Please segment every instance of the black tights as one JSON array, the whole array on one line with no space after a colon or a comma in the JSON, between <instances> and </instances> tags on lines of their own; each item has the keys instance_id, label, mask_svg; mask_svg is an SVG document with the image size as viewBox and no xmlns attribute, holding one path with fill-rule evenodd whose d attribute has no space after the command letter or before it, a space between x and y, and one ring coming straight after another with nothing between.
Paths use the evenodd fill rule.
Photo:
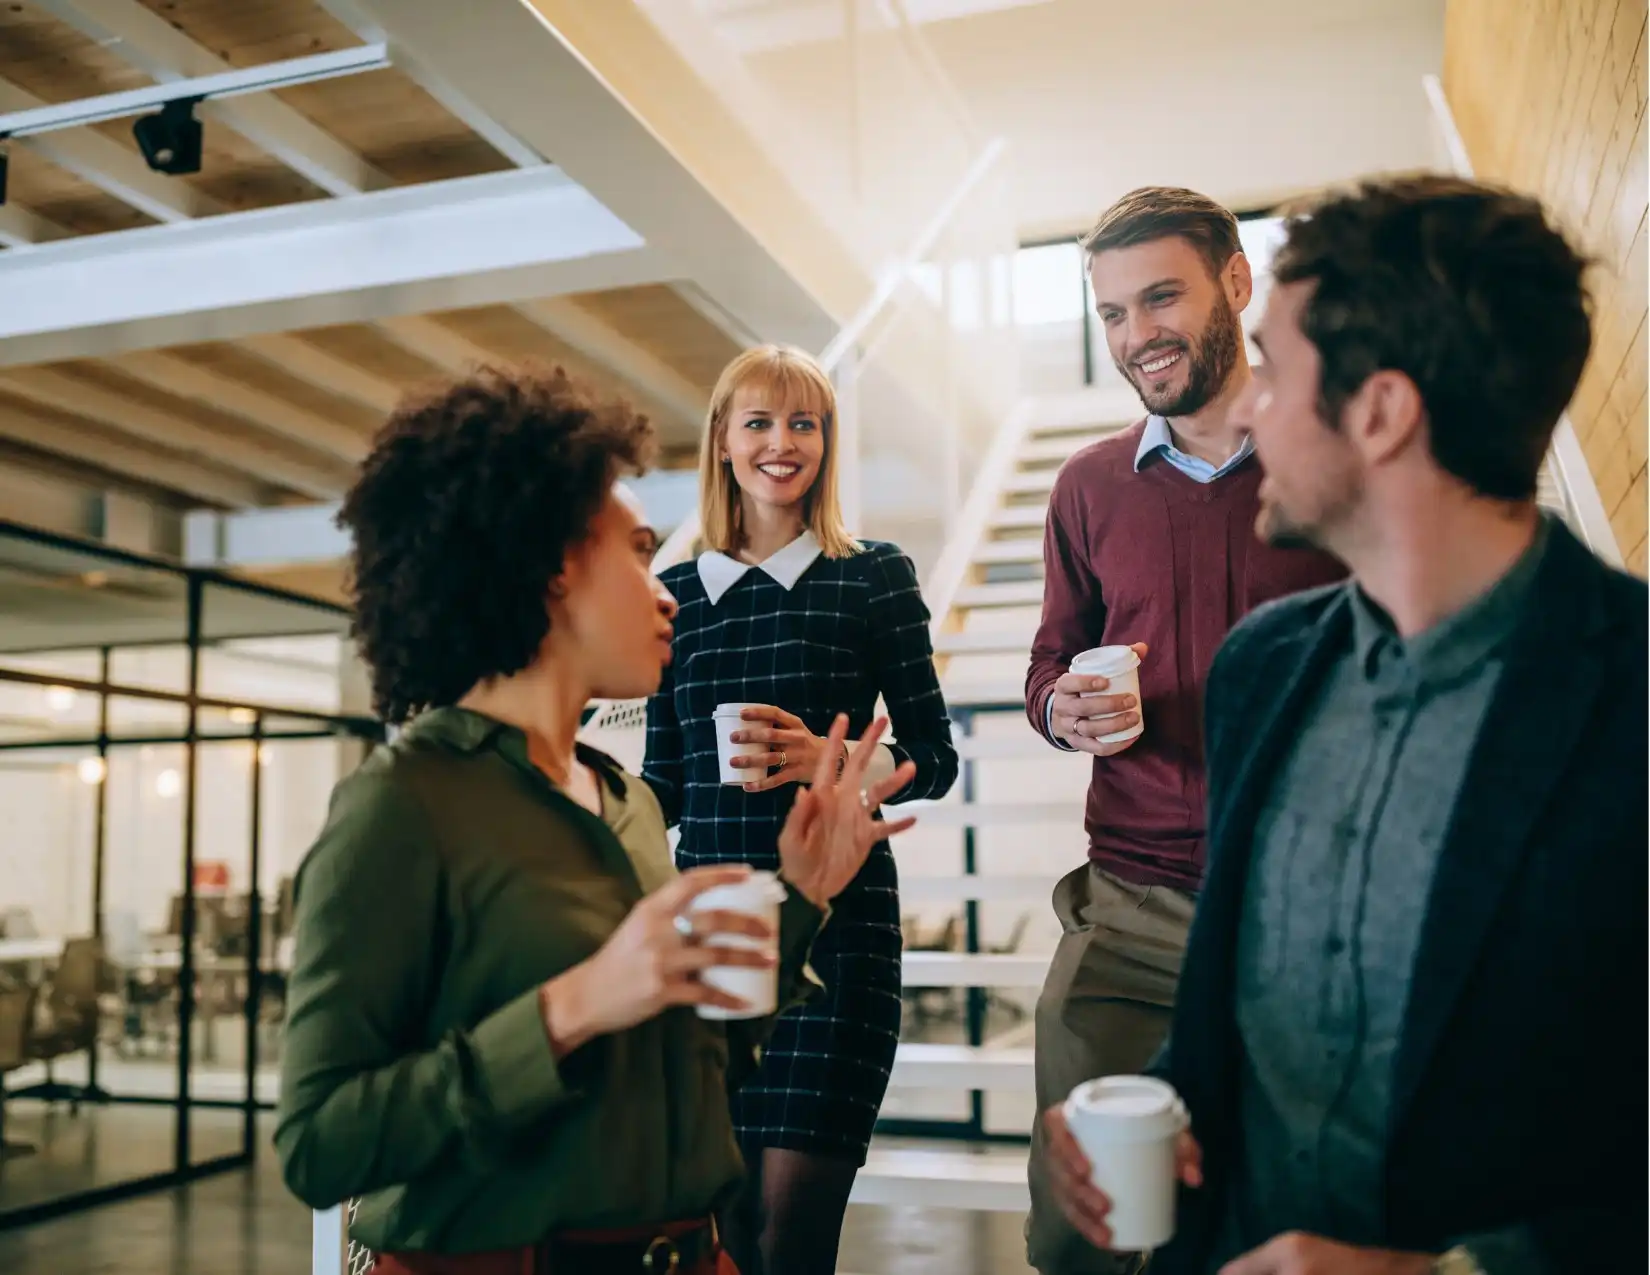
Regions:
<instances>
[{"instance_id":1,"label":"black tights","mask_svg":"<svg viewBox=\"0 0 1650 1275\"><path fill-rule=\"evenodd\" d=\"M809 1153L785 1149L746 1147L747 1178L740 1196L719 1218L724 1243L742 1275L834 1275L842 1227L849 1195L859 1167L857 1157Z\"/></svg>"}]
</instances>

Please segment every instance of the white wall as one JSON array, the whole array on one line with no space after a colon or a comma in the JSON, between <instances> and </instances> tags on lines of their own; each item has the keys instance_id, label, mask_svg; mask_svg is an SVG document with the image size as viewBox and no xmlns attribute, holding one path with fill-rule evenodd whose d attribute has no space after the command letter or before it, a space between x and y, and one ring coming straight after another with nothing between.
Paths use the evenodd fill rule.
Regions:
<instances>
[{"instance_id":1,"label":"white wall","mask_svg":"<svg viewBox=\"0 0 1650 1275\"><path fill-rule=\"evenodd\" d=\"M1052 0L925 26L924 33L986 133L1008 137L1015 215L1023 237L1081 229L1118 195L1142 184L1185 184L1240 209L1367 173L1429 165L1433 156L1420 78L1442 66L1444 0L1164 0L1147 7L1115 0Z\"/></svg>"}]
</instances>

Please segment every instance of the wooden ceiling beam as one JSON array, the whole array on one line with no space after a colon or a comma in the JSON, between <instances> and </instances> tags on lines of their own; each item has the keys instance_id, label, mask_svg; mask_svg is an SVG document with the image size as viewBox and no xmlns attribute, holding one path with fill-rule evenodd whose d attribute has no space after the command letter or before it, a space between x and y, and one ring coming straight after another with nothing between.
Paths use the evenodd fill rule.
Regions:
<instances>
[{"instance_id":1,"label":"wooden ceiling beam","mask_svg":"<svg viewBox=\"0 0 1650 1275\"><path fill-rule=\"evenodd\" d=\"M183 221L224 211L220 205L187 183L152 171L136 153L92 129L80 128L40 134L17 139L15 144L27 147L45 159L159 222ZM6 80L0 80L0 114L34 109L49 104Z\"/></svg>"},{"instance_id":2,"label":"wooden ceiling beam","mask_svg":"<svg viewBox=\"0 0 1650 1275\"><path fill-rule=\"evenodd\" d=\"M349 400L382 414L392 411L403 395L400 387L294 334L267 334L248 337L237 342L235 347L259 358L272 366L333 396Z\"/></svg>"},{"instance_id":3,"label":"wooden ceiling beam","mask_svg":"<svg viewBox=\"0 0 1650 1275\"><path fill-rule=\"evenodd\" d=\"M15 443L130 480L171 491L214 505L234 509L253 508L265 502L272 493L260 483L245 477L216 471L181 458L77 427L51 414L34 411L28 406L11 400L0 401L0 436Z\"/></svg>"},{"instance_id":4,"label":"wooden ceiling beam","mask_svg":"<svg viewBox=\"0 0 1650 1275\"><path fill-rule=\"evenodd\" d=\"M11 369L0 380L0 388L35 402L90 420L117 432L174 451L198 454L235 471L320 499L334 498L346 490L348 479L343 467L333 469L299 462L250 441L226 436L206 426L137 401L53 367Z\"/></svg>"},{"instance_id":5,"label":"wooden ceiling beam","mask_svg":"<svg viewBox=\"0 0 1650 1275\"><path fill-rule=\"evenodd\" d=\"M418 315L385 319L376 325L381 332L401 347L454 376L466 375L479 365L507 364L510 360L499 352L484 346L429 316Z\"/></svg>"},{"instance_id":6,"label":"wooden ceiling beam","mask_svg":"<svg viewBox=\"0 0 1650 1275\"><path fill-rule=\"evenodd\" d=\"M11 249L25 248L31 245L69 237L70 233L67 229L25 208L12 204L0 206L0 243Z\"/></svg>"},{"instance_id":7,"label":"wooden ceiling beam","mask_svg":"<svg viewBox=\"0 0 1650 1275\"><path fill-rule=\"evenodd\" d=\"M397 71L418 85L452 115L491 145L503 156L518 167L537 167L547 162L543 156L501 125L429 66L410 56L405 48L395 48L392 55ZM387 35L375 20L363 13L353 0L317 0L323 8L366 43L388 43Z\"/></svg>"},{"instance_id":8,"label":"wooden ceiling beam","mask_svg":"<svg viewBox=\"0 0 1650 1275\"><path fill-rule=\"evenodd\" d=\"M367 439L347 426L316 414L221 373L200 366L176 354L163 351L135 352L109 361L110 367L169 394L192 400L237 415L263 429L347 464L357 463L367 452Z\"/></svg>"},{"instance_id":9,"label":"wooden ceiling beam","mask_svg":"<svg viewBox=\"0 0 1650 1275\"><path fill-rule=\"evenodd\" d=\"M519 313L623 383L659 405L680 423L697 430L703 424L708 397L676 370L567 297L531 301L515 307Z\"/></svg>"},{"instance_id":10,"label":"wooden ceiling beam","mask_svg":"<svg viewBox=\"0 0 1650 1275\"><path fill-rule=\"evenodd\" d=\"M202 104L201 116L221 122L332 195L341 196L389 187L390 178L273 94L257 94ZM160 82L217 74L236 69L136 0L35 0L35 6L109 49Z\"/></svg>"}]
</instances>

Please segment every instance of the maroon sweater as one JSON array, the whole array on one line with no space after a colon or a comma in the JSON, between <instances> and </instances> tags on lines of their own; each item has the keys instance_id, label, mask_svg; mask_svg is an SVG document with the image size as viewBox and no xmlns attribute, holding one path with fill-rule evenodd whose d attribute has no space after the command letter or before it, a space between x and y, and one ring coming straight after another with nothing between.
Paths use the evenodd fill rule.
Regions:
<instances>
[{"instance_id":1,"label":"maroon sweater","mask_svg":"<svg viewBox=\"0 0 1650 1275\"><path fill-rule=\"evenodd\" d=\"M1045 597L1026 683L1027 712L1034 727L1046 736L1048 701L1073 656L1094 646L1145 642L1151 649L1140 670L1144 733L1130 749L1108 758L1095 758L1085 817L1091 860L1129 882L1196 891L1204 874L1206 793L1201 716L1203 685L1217 649L1236 622L1261 602L1344 578L1344 567L1324 554L1268 547L1254 535L1261 470L1254 458L1206 485L1189 478L1160 456L1135 473L1133 466L1145 421L1073 455L1056 479L1045 531Z\"/></svg>"}]
</instances>

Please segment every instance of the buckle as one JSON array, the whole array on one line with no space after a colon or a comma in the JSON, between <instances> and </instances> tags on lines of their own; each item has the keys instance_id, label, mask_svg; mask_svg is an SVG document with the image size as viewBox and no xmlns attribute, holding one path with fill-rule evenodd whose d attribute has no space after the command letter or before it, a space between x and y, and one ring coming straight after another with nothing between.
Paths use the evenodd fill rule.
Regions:
<instances>
[{"instance_id":1,"label":"buckle","mask_svg":"<svg viewBox=\"0 0 1650 1275\"><path fill-rule=\"evenodd\" d=\"M662 1272L671 1275L680 1268L680 1252L673 1240L663 1235L652 1239L645 1251L642 1260L642 1269L646 1272Z\"/></svg>"}]
</instances>

